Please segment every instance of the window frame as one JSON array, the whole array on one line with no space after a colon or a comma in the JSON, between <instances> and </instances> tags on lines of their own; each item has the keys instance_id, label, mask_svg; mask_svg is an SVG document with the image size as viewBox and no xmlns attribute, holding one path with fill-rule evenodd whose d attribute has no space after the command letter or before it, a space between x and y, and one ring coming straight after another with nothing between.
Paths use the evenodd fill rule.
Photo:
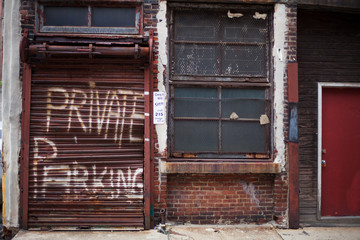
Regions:
<instances>
[{"instance_id":1,"label":"window frame","mask_svg":"<svg viewBox=\"0 0 360 240\"><path fill-rule=\"evenodd\" d=\"M272 152L273 146L273 90L273 61L270 52L273 46L273 33L272 29L273 19L273 11L271 6L258 6L234 5L212 4L193 4L169 3L170 13L168 17L169 25L169 64L170 68L169 75L169 116L168 120L169 128L168 132L169 134L168 142L169 150L169 161L203 161L207 162L230 161L247 161L268 162L272 161L274 156ZM267 15L267 34L265 44L267 48L265 51L266 57L265 76L260 77L258 76L183 76L174 74L174 48L175 44L174 37L174 31L175 27L174 20L174 11L178 11L182 9L193 9L200 8L206 11L217 9L229 9L235 12L241 12L241 10L247 10L266 11ZM270 118L270 123L265 125L265 149L264 153L259 153L243 152L227 154L220 153L216 154L205 154L197 152L183 151L175 151L175 138L174 133L175 129L174 122L175 124L174 112L175 100L174 92L176 87L197 87L234 88L239 89L244 88L265 89L265 114Z\"/></svg>"},{"instance_id":2,"label":"window frame","mask_svg":"<svg viewBox=\"0 0 360 240\"><path fill-rule=\"evenodd\" d=\"M83 2L79 3L66 1L60 2L40 1L36 1L36 8L35 27L37 35L46 35L50 34L55 35L84 35L89 34L98 36L106 34L109 35L119 35L142 36L143 34L143 5L138 2L131 3L127 2L111 2L111 4L105 1L100 3L90 2ZM121 8L135 8L135 27L94 27L90 25L91 21L92 7ZM88 7L88 26L48 26L44 25L45 16L44 9L46 7Z\"/></svg>"}]
</instances>

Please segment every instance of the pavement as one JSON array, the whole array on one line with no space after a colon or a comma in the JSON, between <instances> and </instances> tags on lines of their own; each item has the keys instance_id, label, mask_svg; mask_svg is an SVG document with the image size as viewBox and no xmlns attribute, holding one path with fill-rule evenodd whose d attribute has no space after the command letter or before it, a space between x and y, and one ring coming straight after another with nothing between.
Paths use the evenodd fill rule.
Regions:
<instances>
[{"instance_id":1,"label":"pavement","mask_svg":"<svg viewBox=\"0 0 360 240\"><path fill-rule=\"evenodd\" d=\"M21 230L12 240L100 240L173 240L243 240L247 239L254 240L360 240L360 227L307 227L295 230L285 229L277 229L270 224L256 225L252 224L230 225L185 225L166 226L165 234L158 230L136 231L73 231L29 231Z\"/></svg>"}]
</instances>

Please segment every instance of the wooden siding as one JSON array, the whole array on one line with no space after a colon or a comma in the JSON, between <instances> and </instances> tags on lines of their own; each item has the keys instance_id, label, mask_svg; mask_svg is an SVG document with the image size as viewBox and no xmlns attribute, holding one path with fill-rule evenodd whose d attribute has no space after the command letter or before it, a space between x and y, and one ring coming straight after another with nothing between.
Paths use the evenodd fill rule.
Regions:
<instances>
[{"instance_id":1,"label":"wooden siding","mask_svg":"<svg viewBox=\"0 0 360 240\"><path fill-rule=\"evenodd\" d=\"M299 153L300 169L300 223L306 224L316 225L320 223L317 219L317 110L317 82L360 82L360 25L359 20L360 14L340 13L309 10L302 10L300 9L298 13L298 51L299 73L299 139L300 149Z\"/></svg>"}]
</instances>

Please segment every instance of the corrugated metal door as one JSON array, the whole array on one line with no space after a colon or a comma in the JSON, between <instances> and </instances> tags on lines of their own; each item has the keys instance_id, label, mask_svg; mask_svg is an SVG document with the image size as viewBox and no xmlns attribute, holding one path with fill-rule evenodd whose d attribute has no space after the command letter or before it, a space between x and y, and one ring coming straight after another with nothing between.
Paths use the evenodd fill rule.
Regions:
<instances>
[{"instance_id":1,"label":"corrugated metal door","mask_svg":"<svg viewBox=\"0 0 360 240\"><path fill-rule=\"evenodd\" d=\"M144 228L144 182L143 178L144 150L144 64L135 60L127 60L122 63L103 62L99 63L81 60L70 64L62 62L33 66L31 86L29 177L28 228L51 228L74 227L80 229L93 228Z\"/></svg>"}]
</instances>

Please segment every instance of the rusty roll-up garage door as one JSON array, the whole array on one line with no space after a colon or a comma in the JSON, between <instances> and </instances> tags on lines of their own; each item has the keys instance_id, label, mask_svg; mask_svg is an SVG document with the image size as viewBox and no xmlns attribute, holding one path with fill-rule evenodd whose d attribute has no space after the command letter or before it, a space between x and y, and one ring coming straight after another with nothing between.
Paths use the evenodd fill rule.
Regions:
<instances>
[{"instance_id":1,"label":"rusty roll-up garage door","mask_svg":"<svg viewBox=\"0 0 360 240\"><path fill-rule=\"evenodd\" d=\"M95 228L137 228L142 229L144 225L144 182L143 178L144 150L144 63L139 60L128 59L115 62L102 60L87 60L81 59L76 61L62 61L36 65L32 69L31 89L29 174L28 221L28 228L75 228L80 229Z\"/></svg>"}]
</instances>

